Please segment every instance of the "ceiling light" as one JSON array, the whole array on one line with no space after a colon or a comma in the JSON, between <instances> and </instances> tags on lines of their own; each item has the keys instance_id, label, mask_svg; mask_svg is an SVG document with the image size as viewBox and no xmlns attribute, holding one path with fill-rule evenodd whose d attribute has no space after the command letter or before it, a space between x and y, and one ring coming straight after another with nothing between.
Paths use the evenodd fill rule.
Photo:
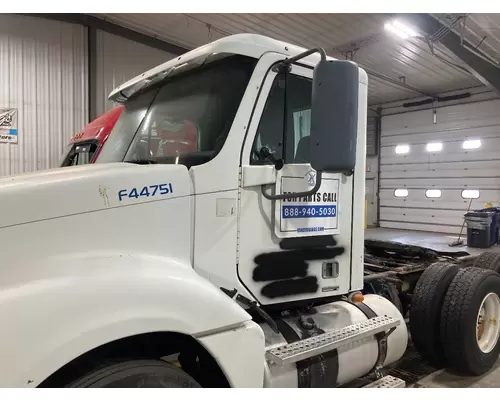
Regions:
<instances>
[{"instance_id":1,"label":"ceiling light","mask_svg":"<svg viewBox=\"0 0 500 400\"><path fill-rule=\"evenodd\" d=\"M395 27L400 30L407 34L407 35L411 37L415 37L419 35L418 34L414 29L407 25L397 20L395 20L392 22Z\"/></svg>"},{"instance_id":2,"label":"ceiling light","mask_svg":"<svg viewBox=\"0 0 500 400\"><path fill-rule=\"evenodd\" d=\"M403 39L407 39L408 37L408 35L404 32L395 27L392 22L389 22L384 25L384 27L385 29L398 36L402 38Z\"/></svg>"},{"instance_id":3,"label":"ceiling light","mask_svg":"<svg viewBox=\"0 0 500 400\"><path fill-rule=\"evenodd\" d=\"M384 28L389 31L403 39L407 39L409 37L414 37L418 36L418 33L413 29L407 25L401 22L396 20L391 20L393 21L387 22L384 26Z\"/></svg>"}]
</instances>

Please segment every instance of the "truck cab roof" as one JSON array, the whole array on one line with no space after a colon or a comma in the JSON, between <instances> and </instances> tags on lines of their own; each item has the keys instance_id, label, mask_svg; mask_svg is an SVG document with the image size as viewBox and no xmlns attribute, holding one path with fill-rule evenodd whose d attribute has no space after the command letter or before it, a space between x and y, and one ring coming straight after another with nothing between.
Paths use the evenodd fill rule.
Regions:
<instances>
[{"instance_id":1,"label":"truck cab roof","mask_svg":"<svg viewBox=\"0 0 500 400\"><path fill-rule=\"evenodd\" d=\"M301 53L307 50L305 48L260 35L247 33L228 36L208 44L195 49L168 61L143 73L115 88L108 97L111 101L123 102L137 91L143 89L145 86L163 79L168 75L182 71L190 66L203 64L211 56L223 56L226 54L233 54L242 55L258 59L268 52L280 53L288 57L292 57ZM312 66L316 65L320 58L319 54L313 54L301 60L302 64ZM360 81L367 84L367 74L360 68ZM335 60L331 57L327 57L328 60Z\"/></svg>"}]
</instances>

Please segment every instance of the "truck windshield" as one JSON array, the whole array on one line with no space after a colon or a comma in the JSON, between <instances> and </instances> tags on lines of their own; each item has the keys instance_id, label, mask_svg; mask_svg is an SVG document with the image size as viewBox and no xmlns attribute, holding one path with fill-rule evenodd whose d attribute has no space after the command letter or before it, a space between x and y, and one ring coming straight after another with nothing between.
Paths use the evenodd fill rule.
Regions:
<instances>
[{"instance_id":1,"label":"truck windshield","mask_svg":"<svg viewBox=\"0 0 500 400\"><path fill-rule=\"evenodd\" d=\"M137 95L126 102L124 110L97 160L98 163L123 161L145 163L183 164L189 167L206 163L217 155L223 146L257 60L241 56L232 56L171 78L159 86Z\"/></svg>"}]
</instances>

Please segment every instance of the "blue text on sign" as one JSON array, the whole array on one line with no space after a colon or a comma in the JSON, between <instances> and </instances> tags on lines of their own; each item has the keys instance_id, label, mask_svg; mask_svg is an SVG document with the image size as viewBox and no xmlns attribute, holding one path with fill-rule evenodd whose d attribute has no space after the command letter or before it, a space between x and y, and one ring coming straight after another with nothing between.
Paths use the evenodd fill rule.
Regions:
<instances>
[{"instance_id":1,"label":"blue text on sign","mask_svg":"<svg viewBox=\"0 0 500 400\"><path fill-rule=\"evenodd\" d=\"M336 218L336 205L323 206L319 205L308 206L304 205L305 206L282 206L282 219L308 218Z\"/></svg>"},{"instance_id":2,"label":"blue text on sign","mask_svg":"<svg viewBox=\"0 0 500 400\"><path fill-rule=\"evenodd\" d=\"M141 188L132 188L131 190L123 189L118 192L119 201L121 201L125 198L134 198L136 199L140 197L153 197L159 195L165 195L173 193L172 184L164 184L145 186Z\"/></svg>"},{"instance_id":3,"label":"blue text on sign","mask_svg":"<svg viewBox=\"0 0 500 400\"><path fill-rule=\"evenodd\" d=\"M296 232L298 233L313 232L322 232L326 229L323 227L307 227L303 228L297 228Z\"/></svg>"}]
</instances>

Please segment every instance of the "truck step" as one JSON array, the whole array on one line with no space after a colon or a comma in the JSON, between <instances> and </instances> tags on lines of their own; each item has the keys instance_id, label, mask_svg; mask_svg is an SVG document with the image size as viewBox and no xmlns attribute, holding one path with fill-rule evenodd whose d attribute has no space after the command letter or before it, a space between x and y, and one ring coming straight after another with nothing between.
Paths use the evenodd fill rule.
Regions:
<instances>
[{"instance_id":1,"label":"truck step","mask_svg":"<svg viewBox=\"0 0 500 400\"><path fill-rule=\"evenodd\" d=\"M364 388L405 388L406 386L405 381L399 378L389 375L387 375L363 387Z\"/></svg>"},{"instance_id":2,"label":"truck step","mask_svg":"<svg viewBox=\"0 0 500 400\"><path fill-rule=\"evenodd\" d=\"M272 348L266 351L266 357L269 361L278 365L284 365L304 360L341 347L376 334L396 327L401 324L399 320L388 316L378 316L359 323L354 324L302 340L278 347Z\"/></svg>"}]
</instances>

